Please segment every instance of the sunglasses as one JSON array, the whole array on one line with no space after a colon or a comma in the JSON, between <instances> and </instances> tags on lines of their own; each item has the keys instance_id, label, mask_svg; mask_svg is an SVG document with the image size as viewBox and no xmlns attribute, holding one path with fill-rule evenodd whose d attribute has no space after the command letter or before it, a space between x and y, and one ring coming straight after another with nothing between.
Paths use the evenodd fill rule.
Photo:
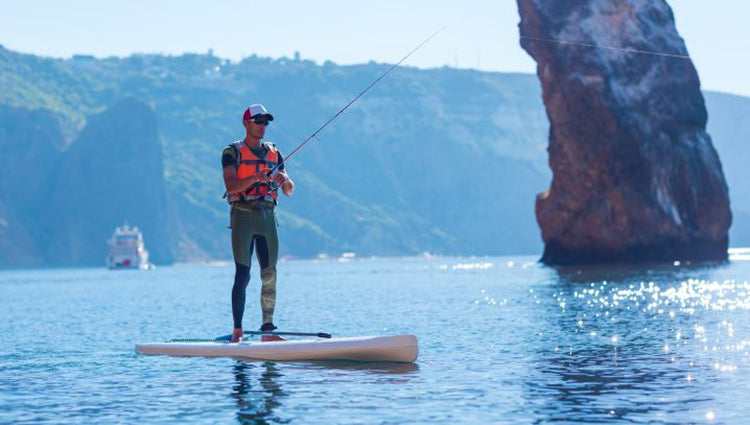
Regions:
<instances>
[{"instance_id":1,"label":"sunglasses","mask_svg":"<svg viewBox=\"0 0 750 425\"><path fill-rule=\"evenodd\" d=\"M258 119L254 119L251 121L257 125L267 126L270 122L270 120L263 118L256 118Z\"/></svg>"}]
</instances>

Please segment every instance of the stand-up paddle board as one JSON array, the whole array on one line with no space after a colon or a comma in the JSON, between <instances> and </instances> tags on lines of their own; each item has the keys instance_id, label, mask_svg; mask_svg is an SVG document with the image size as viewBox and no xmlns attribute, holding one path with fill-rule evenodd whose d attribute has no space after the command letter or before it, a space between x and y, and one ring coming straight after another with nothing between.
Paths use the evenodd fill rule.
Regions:
<instances>
[{"instance_id":1,"label":"stand-up paddle board","mask_svg":"<svg viewBox=\"0 0 750 425\"><path fill-rule=\"evenodd\" d=\"M395 335L393 336L375 336L272 341L268 342L247 342L233 343L217 340L202 342L187 340L174 340L169 342L137 344L135 348L136 352L143 354L182 356L225 357L231 357L264 360L294 361L311 360L346 360L376 362L414 362L418 354L417 338L413 335Z\"/></svg>"}]
</instances>

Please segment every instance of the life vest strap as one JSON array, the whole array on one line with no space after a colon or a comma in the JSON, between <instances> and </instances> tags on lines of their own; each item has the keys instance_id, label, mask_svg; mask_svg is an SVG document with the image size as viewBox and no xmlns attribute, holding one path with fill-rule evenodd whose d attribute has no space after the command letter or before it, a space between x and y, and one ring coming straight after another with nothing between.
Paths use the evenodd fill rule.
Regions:
<instances>
[{"instance_id":1,"label":"life vest strap","mask_svg":"<svg viewBox=\"0 0 750 425\"><path fill-rule=\"evenodd\" d=\"M243 160L239 163L246 165L268 165L272 167L277 165L278 163L279 162L265 160L261 159L253 160L255 159L250 159L248 160Z\"/></svg>"},{"instance_id":2,"label":"life vest strap","mask_svg":"<svg viewBox=\"0 0 750 425\"><path fill-rule=\"evenodd\" d=\"M249 197L239 196L235 196L229 195L229 203L232 204L240 202L245 203L267 203L271 205L277 205L277 200L271 196L263 195Z\"/></svg>"}]
</instances>

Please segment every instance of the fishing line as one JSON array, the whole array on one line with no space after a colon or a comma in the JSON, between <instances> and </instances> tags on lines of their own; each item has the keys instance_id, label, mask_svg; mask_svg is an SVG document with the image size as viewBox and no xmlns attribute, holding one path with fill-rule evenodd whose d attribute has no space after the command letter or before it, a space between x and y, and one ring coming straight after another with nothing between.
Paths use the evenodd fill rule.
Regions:
<instances>
[{"instance_id":1,"label":"fishing line","mask_svg":"<svg viewBox=\"0 0 750 425\"><path fill-rule=\"evenodd\" d=\"M446 28L444 26L423 41L408 53L398 62L392 66L385 72L375 80L342 108L333 116L316 130L287 156L269 171L268 175L273 175L277 170L280 167L292 157L304 146L313 139L321 140L316 136L322 131L348 109L348 108L400 65L410 56Z\"/></svg>"},{"instance_id":2,"label":"fishing line","mask_svg":"<svg viewBox=\"0 0 750 425\"><path fill-rule=\"evenodd\" d=\"M605 46L587 43L575 42L551 39L547 39L525 36L521 36L520 38L529 40L567 45L571 45L607 49L621 51L630 53L647 54L666 57L670 57L684 59L691 59L690 56L677 54L673 54L658 52L626 48L622 48L610 46Z\"/></svg>"}]
</instances>

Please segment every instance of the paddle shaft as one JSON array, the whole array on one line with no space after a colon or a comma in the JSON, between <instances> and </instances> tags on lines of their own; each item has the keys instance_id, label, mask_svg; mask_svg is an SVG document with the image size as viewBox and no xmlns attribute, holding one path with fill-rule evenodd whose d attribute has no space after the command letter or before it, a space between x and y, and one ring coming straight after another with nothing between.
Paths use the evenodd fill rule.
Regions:
<instances>
[{"instance_id":1,"label":"paddle shaft","mask_svg":"<svg viewBox=\"0 0 750 425\"><path fill-rule=\"evenodd\" d=\"M264 335L287 336L315 336L321 338L331 338L331 334L321 332L317 333L292 332L278 332L272 331L268 332L262 331L244 331L243 333L246 335Z\"/></svg>"},{"instance_id":2,"label":"paddle shaft","mask_svg":"<svg viewBox=\"0 0 750 425\"><path fill-rule=\"evenodd\" d=\"M312 336L316 337L330 339L332 334L322 332L316 333L294 332L255 331L244 331L243 334L248 335L262 335L285 336ZM228 341L232 339L232 335L225 335L216 338L215 341Z\"/></svg>"}]
</instances>

